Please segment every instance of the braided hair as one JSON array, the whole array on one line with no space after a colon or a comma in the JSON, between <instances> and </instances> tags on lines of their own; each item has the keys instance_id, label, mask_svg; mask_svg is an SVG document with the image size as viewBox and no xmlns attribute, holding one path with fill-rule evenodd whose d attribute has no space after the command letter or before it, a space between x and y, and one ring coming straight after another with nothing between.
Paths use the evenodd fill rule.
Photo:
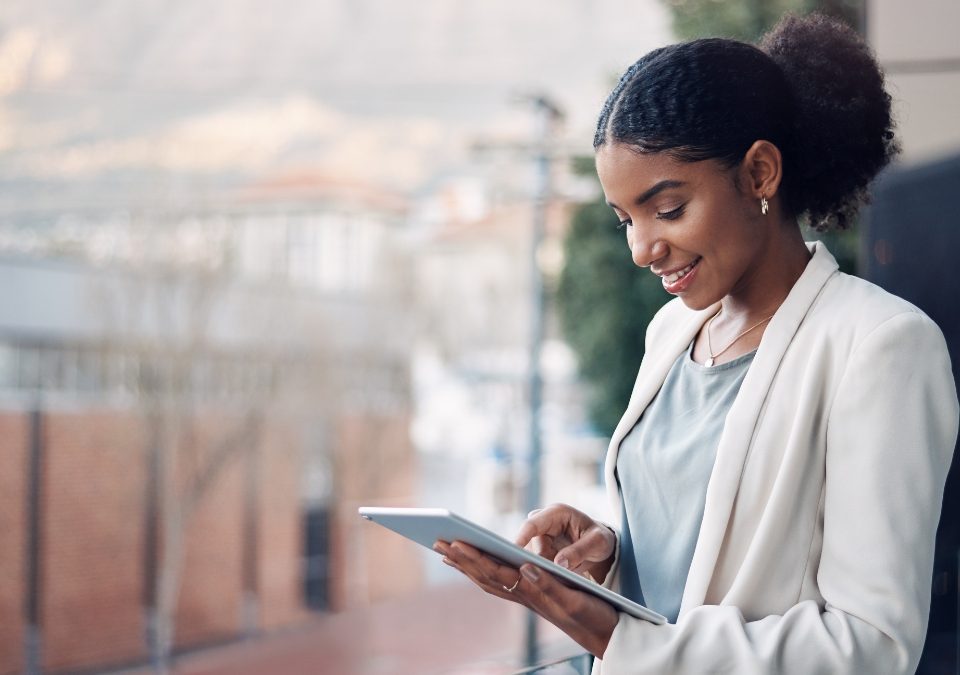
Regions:
<instances>
[{"instance_id":1,"label":"braided hair","mask_svg":"<svg viewBox=\"0 0 960 675\"><path fill-rule=\"evenodd\" d=\"M655 49L629 67L610 94L600 114L594 139L595 150L608 143L623 143L642 153L664 152L681 161L719 160L728 169L738 165L755 140L764 139L779 147L783 158L782 201L786 214L809 221L810 226L820 231L848 228L860 207L869 200L869 182L899 153L891 112L891 98L884 88L884 78L876 59L861 37L847 25L819 13L804 16L786 15L756 46L725 38L700 39Z\"/></svg>"}]
</instances>

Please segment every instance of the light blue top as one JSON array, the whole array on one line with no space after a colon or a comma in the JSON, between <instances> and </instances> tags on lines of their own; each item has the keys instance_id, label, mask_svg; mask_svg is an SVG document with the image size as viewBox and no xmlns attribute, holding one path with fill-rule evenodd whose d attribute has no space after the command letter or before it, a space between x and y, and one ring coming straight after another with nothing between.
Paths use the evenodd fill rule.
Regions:
<instances>
[{"instance_id":1,"label":"light blue top","mask_svg":"<svg viewBox=\"0 0 960 675\"><path fill-rule=\"evenodd\" d=\"M706 491L724 422L756 351L709 368L692 361L692 345L673 364L663 385L621 444L617 460L616 474L623 498L620 570L622 594L664 615L672 623L676 622L703 515Z\"/></svg>"}]
</instances>

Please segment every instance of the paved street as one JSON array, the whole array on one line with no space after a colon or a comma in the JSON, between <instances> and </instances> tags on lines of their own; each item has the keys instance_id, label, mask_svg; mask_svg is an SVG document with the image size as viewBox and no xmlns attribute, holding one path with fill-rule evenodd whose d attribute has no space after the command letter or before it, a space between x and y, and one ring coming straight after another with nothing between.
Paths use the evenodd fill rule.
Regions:
<instances>
[{"instance_id":1,"label":"paved street","mask_svg":"<svg viewBox=\"0 0 960 675\"><path fill-rule=\"evenodd\" d=\"M422 594L347 613L318 616L305 625L283 633L265 636L250 641L201 650L181 657L175 670L178 675L297 675L302 674L325 675L501 675L517 670L522 660L525 617L523 608L487 596L470 586L457 583L428 589ZM541 662L583 651L550 625L540 623L540 640L548 645ZM137 669L129 675L147 675L149 669Z\"/></svg>"}]
</instances>

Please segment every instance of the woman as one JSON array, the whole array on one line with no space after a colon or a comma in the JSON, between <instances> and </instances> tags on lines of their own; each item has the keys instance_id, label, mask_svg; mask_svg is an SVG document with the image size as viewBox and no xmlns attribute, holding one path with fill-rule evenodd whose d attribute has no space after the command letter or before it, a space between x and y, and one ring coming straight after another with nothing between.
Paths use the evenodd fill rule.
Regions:
<instances>
[{"instance_id":1,"label":"woman","mask_svg":"<svg viewBox=\"0 0 960 675\"><path fill-rule=\"evenodd\" d=\"M670 622L660 626L630 617L528 565L516 571L463 544L438 542L437 551L487 592L524 604L561 628L599 659L594 668L603 673L913 673L925 637L935 536L944 484L957 434L958 404L947 351L940 329L917 308L860 279L842 274L824 245L802 241L797 219L807 217L815 228L845 227L865 198L867 185L897 152L882 74L868 49L852 30L823 16L805 18L787 17L756 47L725 39L700 40L654 50L628 69L605 103L595 137L597 168L606 199L618 216L635 264L661 276L665 290L679 297L665 305L647 328L645 355L625 414L611 440L606 465L607 490L622 522L612 529L565 505L555 505L529 515L517 543L540 547L543 554L665 614Z\"/></svg>"}]
</instances>

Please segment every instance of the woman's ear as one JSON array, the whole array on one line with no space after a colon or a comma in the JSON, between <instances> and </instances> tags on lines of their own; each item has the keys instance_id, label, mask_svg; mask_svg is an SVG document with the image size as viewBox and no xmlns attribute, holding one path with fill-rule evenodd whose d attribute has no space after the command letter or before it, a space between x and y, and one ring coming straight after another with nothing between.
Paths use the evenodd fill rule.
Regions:
<instances>
[{"instance_id":1,"label":"woman's ear","mask_svg":"<svg viewBox=\"0 0 960 675\"><path fill-rule=\"evenodd\" d=\"M782 155L777 146L767 140L756 140L745 154L742 164L747 193L759 200L762 196L771 199L777 192L782 179Z\"/></svg>"}]
</instances>

